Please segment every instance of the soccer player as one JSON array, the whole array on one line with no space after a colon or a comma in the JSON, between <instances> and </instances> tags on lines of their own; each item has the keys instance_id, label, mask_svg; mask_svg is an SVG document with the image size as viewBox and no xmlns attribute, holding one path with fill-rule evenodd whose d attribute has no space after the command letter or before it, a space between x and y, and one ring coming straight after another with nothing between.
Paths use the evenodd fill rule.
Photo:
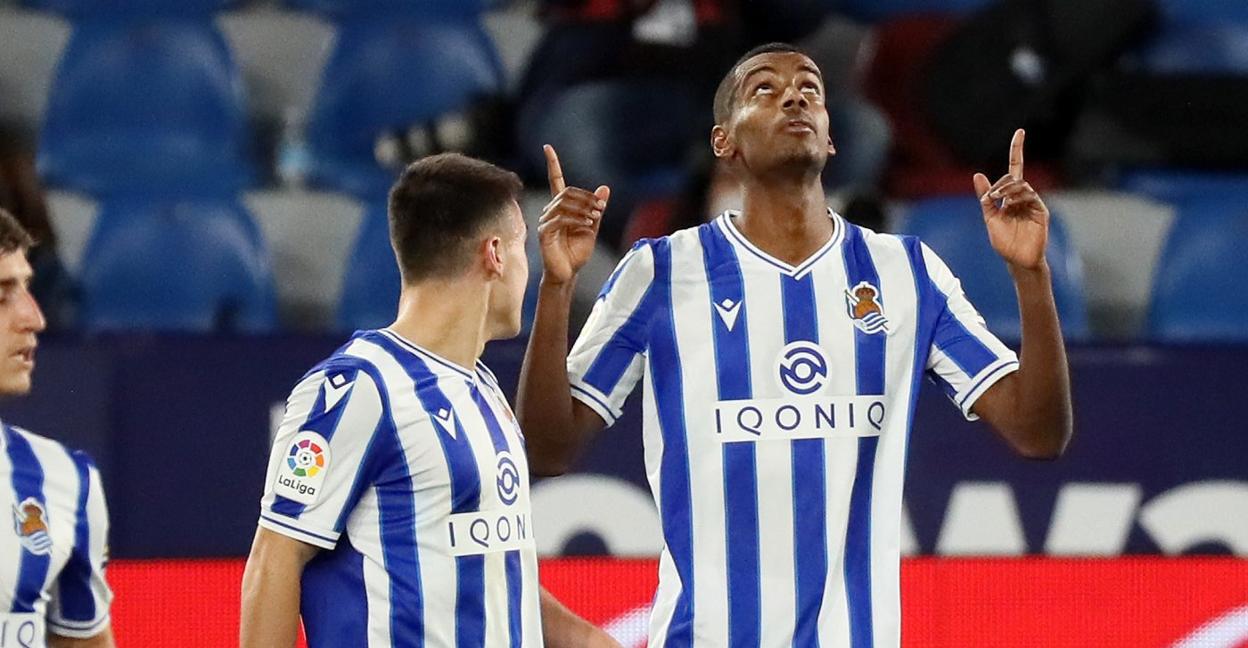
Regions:
<instances>
[{"instance_id":1,"label":"soccer player","mask_svg":"<svg viewBox=\"0 0 1248 648\"><path fill-rule=\"evenodd\" d=\"M642 241L618 264L569 356L566 352L569 294L595 234L588 215L608 192L565 188L556 154L547 150L553 201L540 220L544 273L517 406L536 474L564 472L591 434L615 421L630 390L644 376L643 423L646 471L661 518L664 543L650 625L650 646L898 646L900 639L899 548L904 462L920 378L934 378L969 420L983 417L1019 454L1046 459L1061 454L1072 428L1067 366L1045 256L1049 211L1024 179L1022 130L1010 144L1009 173L993 184L980 173L973 177L991 243L1014 276L1023 322L1022 361L988 331L945 263L915 238L879 234L851 224L827 208L819 175L832 148L820 70L792 46L775 44L748 52L725 77L716 96L711 144L715 155L730 166L743 185L743 210L657 240Z\"/></svg>"},{"instance_id":2,"label":"soccer player","mask_svg":"<svg viewBox=\"0 0 1248 648\"><path fill-rule=\"evenodd\" d=\"M105 578L108 517L99 474L87 454L66 449L62 444L8 424L0 424L0 510L12 519L0 529L0 647L111 648L114 644L108 620L112 595ZM44 316L29 289L33 273L25 255L35 242L13 216L0 209L0 341L5 355L0 360L0 395L17 396L30 393L37 334L45 328Z\"/></svg>"},{"instance_id":3,"label":"soccer player","mask_svg":"<svg viewBox=\"0 0 1248 648\"><path fill-rule=\"evenodd\" d=\"M609 636L569 612L539 588L524 437L495 378L479 360L486 342L518 334L528 269L524 248L526 229L516 198L522 186L515 174L461 155L447 153L410 164L390 193L390 235L403 279L397 320L385 329L359 332L295 385L273 446L258 529L244 575L241 638L243 648L290 647L295 642L301 615L310 648L391 647L444 647L617 646Z\"/></svg>"}]
</instances>

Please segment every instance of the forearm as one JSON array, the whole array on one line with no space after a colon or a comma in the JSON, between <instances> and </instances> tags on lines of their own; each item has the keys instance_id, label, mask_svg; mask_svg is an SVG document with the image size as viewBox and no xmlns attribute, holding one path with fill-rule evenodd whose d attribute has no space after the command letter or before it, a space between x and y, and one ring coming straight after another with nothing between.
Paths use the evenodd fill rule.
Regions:
<instances>
[{"instance_id":1,"label":"forearm","mask_svg":"<svg viewBox=\"0 0 1248 648\"><path fill-rule=\"evenodd\" d=\"M543 587L540 592L541 601L542 631L546 648L619 648L619 644L603 631L575 614L564 606L547 591Z\"/></svg>"},{"instance_id":2,"label":"forearm","mask_svg":"<svg viewBox=\"0 0 1248 648\"><path fill-rule=\"evenodd\" d=\"M305 560L300 556L291 555L270 544L264 545L258 541L248 560L243 577L240 628L240 648L282 648L294 646L298 636L301 574Z\"/></svg>"},{"instance_id":3,"label":"forearm","mask_svg":"<svg viewBox=\"0 0 1248 648\"><path fill-rule=\"evenodd\" d=\"M1020 353L1020 367L1015 379L1014 410L1011 422L1003 432L1020 451L1029 456L1050 457L1059 455L1069 442L1072 432L1072 411L1068 365L1051 282L1051 273L1046 262L1034 270L1011 268L1019 302L1022 327L1022 345Z\"/></svg>"},{"instance_id":4,"label":"forearm","mask_svg":"<svg viewBox=\"0 0 1248 648\"><path fill-rule=\"evenodd\" d=\"M517 397L517 416L526 438L526 446L531 470L538 475L556 475L566 472L584 442L583 433L576 419L576 404L571 394L567 370L567 357L569 345L569 314L575 282L551 283L544 278L540 285L535 317L521 373Z\"/></svg>"},{"instance_id":5,"label":"forearm","mask_svg":"<svg viewBox=\"0 0 1248 648\"><path fill-rule=\"evenodd\" d=\"M48 636L48 644L49 648L114 648L115 644L110 627L89 638L73 638L52 634Z\"/></svg>"}]
</instances>

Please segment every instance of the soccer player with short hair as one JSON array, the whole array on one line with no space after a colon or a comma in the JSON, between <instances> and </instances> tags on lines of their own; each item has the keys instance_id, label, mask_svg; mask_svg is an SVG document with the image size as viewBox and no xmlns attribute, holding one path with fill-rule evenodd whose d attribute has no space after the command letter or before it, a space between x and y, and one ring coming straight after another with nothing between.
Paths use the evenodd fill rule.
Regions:
<instances>
[{"instance_id":1,"label":"soccer player with short hair","mask_svg":"<svg viewBox=\"0 0 1248 648\"><path fill-rule=\"evenodd\" d=\"M541 219L545 271L517 404L535 474L563 473L592 434L615 421L635 383L644 377L643 426L646 471L661 518L664 543L650 625L650 646L898 646L900 641L899 551L904 464L920 378L935 380L969 419L984 418L1020 455L1053 458L1062 452L1073 429L1067 365L1045 256L1050 212L1024 179L1022 130L1010 146L1009 173L993 184L980 173L973 180L992 245L1013 273L1023 325L1022 361L988 331L948 267L914 237L883 235L852 224L828 209L819 176L833 148L820 72L810 58L791 46L776 43L749 52L727 74L717 94L711 146L744 186L743 210L657 240L642 241L618 264L570 354L566 354L569 295L595 235L585 213L599 207L592 193L564 186L557 156L547 150L553 200Z\"/></svg>"},{"instance_id":2,"label":"soccer player with short hair","mask_svg":"<svg viewBox=\"0 0 1248 648\"><path fill-rule=\"evenodd\" d=\"M4 422L0 427L0 510L12 518L0 531L0 647L111 648L114 644L109 622L112 594L106 581L108 517L100 477L90 458L84 452L68 450L61 444ZM43 315L30 289L32 270L25 255L35 242L13 216L0 208L0 346L5 354L0 360L0 396L18 396L30 393L37 334L46 327Z\"/></svg>"},{"instance_id":3,"label":"soccer player with short hair","mask_svg":"<svg viewBox=\"0 0 1248 648\"><path fill-rule=\"evenodd\" d=\"M396 321L387 328L359 332L295 385L273 446L257 532L243 579L241 643L244 648L293 647L301 618L311 648L428 646L454 648L557 646L618 646L608 635L570 613L539 588L524 437L493 374L479 359L486 342L518 334L528 269L524 246L527 229L516 200L522 185L513 173L461 155L444 153L409 165L390 193L390 237L404 279Z\"/></svg>"}]
</instances>

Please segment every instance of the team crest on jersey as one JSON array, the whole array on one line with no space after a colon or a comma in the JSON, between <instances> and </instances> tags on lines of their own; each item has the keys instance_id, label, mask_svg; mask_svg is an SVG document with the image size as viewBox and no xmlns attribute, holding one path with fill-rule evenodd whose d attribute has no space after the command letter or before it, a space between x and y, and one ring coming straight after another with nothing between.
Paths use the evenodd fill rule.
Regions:
<instances>
[{"instance_id":1,"label":"team crest on jersey","mask_svg":"<svg viewBox=\"0 0 1248 648\"><path fill-rule=\"evenodd\" d=\"M864 280L851 289L845 290L847 311L855 327L867 334L875 334L880 333L891 334L891 328L882 306L879 302L880 294L879 289Z\"/></svg>"},{"instance_id":2,"label":"team crest on jersey","mask_svg":"<svg viewBox=\"0 0 1248 648\"><path fill-rule=\"evenodd\" d=\"M310 431L301 431L294 437L281 465L279 466L274 489L275 494L306 505L314 503L319 495L331 461L330 447L326 439L320 434Z\"/></svg>"},{"instance_id":3,"label":"team crest on jersey","mask_svg":"<svg viewBox=\"0 0 1248 648\"><path fill-rule=\"evenodd\" d=\"M52 541L49 535L46 511L43 505L33 497L28 497L19 504L15 505L13 509L15 530L18 536L19 542L23 548L36 555L48 555L51 551Z\"/></svg>"}]
</instances>

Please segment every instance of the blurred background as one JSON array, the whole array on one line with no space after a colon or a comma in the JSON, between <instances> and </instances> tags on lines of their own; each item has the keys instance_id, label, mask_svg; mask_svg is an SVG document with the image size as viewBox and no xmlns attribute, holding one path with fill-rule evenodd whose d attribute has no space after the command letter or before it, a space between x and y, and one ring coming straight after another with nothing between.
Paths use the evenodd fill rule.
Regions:
<instances>
[{"instance_id":1,"label":"blurred background","mask_svg":"<svg viewBox=\"0 0 1248 648\"><path fill-rule=\"evenodd\" d=\"M613 188L598 252L580 280L573 332L622 252L635 240L693 226L739 204L739 190L710 154L711 96L732 62L751 46L780 39L806 47L824 72L835 147L824 178L833 209L876 231L917 234L947 260L996 333L1016 342L1020 328L1012 284L987 240L971 184L972 172L1003 175L1012 129L1027 127L1027 176L1055 213L1049 256L1075 384L1076 436L1065 459L1051 464L1016 459L984 428L965 423L934 389L923 394L912 438L903 532L906 645L918 646L1248 646L1248 209L1248 1L1212 0L0 0L0 202L37 234L35 291L49 318L33 396L0 405L4 419L90 451L102 470L111 509L116 632L122 646L226 646L236 642L238 581L254 527L272 430L292 384L354 329L381 327L393 319L399 281L386 233L385 192L405 162L455 149L516 169L527 181L525 216L535 220L547 198L541 144L556 145L570 183ZM643 644L660 537L642 466L639 407L633 401L618 425L604 433L573 475L536 483L534 497L546 586L631 646ZM491 344L486 360L513 390L525 342Z\"/></svg>"}]
</instances>

